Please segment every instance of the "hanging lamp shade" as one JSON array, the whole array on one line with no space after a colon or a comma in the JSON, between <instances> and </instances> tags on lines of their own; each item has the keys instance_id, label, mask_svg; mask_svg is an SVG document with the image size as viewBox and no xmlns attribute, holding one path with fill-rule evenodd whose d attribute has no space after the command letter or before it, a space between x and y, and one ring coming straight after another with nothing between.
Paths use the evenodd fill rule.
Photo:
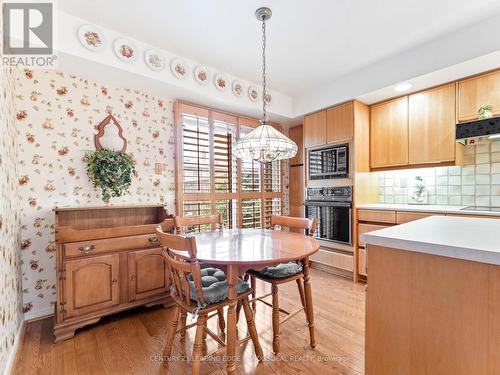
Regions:
<instances>
[{"instance_id":1,"label":"hanging lamp shade","mask_svg":"<svg viewBox=\"0 0 500 375\"><path fill-rule=\"evenodd\" d=\"M262 85L263 89L262 96L262 102L263 116L261 121L261 125L240 139L236 144L233 151L234 155L238 158L245 159L252 159L256 161L264 163L279 160L289 159L296 155L298 148L295 142L290 139L273 127L267 124L266 117L266 25L266 21L270 19L272 14L271 10L266 7L260 7L255 13L258 20L262 22Z\"/></svg>"},{"instance_id":2,"label":"hanging lamp shade","mask_svg":"<svg viewBox=\"0 0 500 375\"><path fill-rule=\"evenodd\" d=\"M279 131L270 125L264 123L250 132L238 141L233 151L236 157L243 159L252 159L263 163L292 158L296 155L298 148L295 142L291 140Z\"/></svg>"}]
</instances>

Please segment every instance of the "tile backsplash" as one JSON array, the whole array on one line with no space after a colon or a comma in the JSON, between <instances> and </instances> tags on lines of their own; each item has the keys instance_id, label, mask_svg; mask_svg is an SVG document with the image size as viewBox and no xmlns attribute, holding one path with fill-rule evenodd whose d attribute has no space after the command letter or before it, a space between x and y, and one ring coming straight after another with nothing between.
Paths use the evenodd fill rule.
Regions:
<instances>
[{"instance_id":1,"label":"tile backsplash","mask_svg":"<svg viewBox=\"0 0 500 375\"><path fill-rule=\"evenodd\" d=\"M494 206L500 208L500 141L476 145L470 145L465 147L464 167L441 167L377 172L379 180L379 203L411 203L407 193L412 192L412 187L417 176L422 177L427 195L427 204L436 205Z\"/></svg>"}]
</instances>

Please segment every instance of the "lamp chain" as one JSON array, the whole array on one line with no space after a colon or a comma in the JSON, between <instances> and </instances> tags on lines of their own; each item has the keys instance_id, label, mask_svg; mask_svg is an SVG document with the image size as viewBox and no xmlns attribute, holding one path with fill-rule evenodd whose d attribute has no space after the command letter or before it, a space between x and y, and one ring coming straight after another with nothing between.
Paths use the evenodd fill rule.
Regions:
<instances>
[{"instance_id":1,"label":"lamp chain","mask_svg":"<svg viewBox=\"0 0 500 375\"><path fill-rule=\"evenodd\" d=\"M265 124L267 115L266 108L266 94L267 96L266 89L266 27L265 18L263 18L262 23L262 62L263 60L262 69L262 87L263 85L262 98L263 103L262 107L263 111L263 116L262 123Z\"/></svg>"}]
</instances>

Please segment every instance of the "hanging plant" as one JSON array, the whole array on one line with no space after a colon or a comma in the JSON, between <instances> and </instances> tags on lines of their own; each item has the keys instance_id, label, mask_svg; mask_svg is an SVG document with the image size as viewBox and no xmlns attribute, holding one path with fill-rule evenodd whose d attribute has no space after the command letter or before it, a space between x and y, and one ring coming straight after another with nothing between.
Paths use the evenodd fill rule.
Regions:
<instances>
[{"instance_id":1,"label":"hanging plant","mask_svg":"<svg viewBox=\"0 0 500 375\"><path fill-rule=\"evenodd\" d=\"M104 149L90 152L85 155L85 160L87 164L87 174L94 187L100 187L102 191L102 198L104 202L109 202L110 197L119 197L127 193L132 181L132 177L135 173L135 162L131 155L120 151L113 151Z\"/></svg>"}]
</instances>

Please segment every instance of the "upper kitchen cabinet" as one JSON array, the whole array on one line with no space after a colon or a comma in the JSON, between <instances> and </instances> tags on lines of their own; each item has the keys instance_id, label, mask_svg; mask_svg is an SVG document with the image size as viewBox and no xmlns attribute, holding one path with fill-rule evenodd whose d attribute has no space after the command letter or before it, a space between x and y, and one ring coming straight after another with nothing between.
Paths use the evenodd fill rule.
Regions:
<instances>
[{"instance_id":1,"label":"upper kitchen cabinet","mask_svg":"<svg viewBox=\"0 0 500 375\"><path fill-rule=\"evenodd\" d=\"M486 105L492 105L494 116L500 116L500 70L463 80L458 82L458 122L465 122L475 120L478 118L478 109Z\"/></svg>"},{"instance_id":2,"label":"upper kitchen cabinet","mask_svg":"<svg viewBox=\"0 0 500 375\"><path fill-rule=\"evenodd\" d=\"M354 131L354 123L353 102L349 102L329 109L327 111L327 125L326 129L327 139L327 143L333 143L352 139Z\"/></svg>"},{"instance_id":3,"label":"upper kitchen cabinet","mask_svg":"<svg viewBox=\"0 0 500 375\"><path fill-rule=\"evenodd\" d=\"M408 164L408 97L404 97L371 106L370 111L371 120L370 127L370 168L386 168L390 167L403 166Z\"/></svg>"},{"instance_id":4,"label":"upper kitchen cabinet","mask_svg":"<svg viewBox=\"0 0 500 375\"><path fill-rule=\"evenodd\" d=\"M307 148L311 147L320 146L326 144L327 134L326 128L327 126L327 110L322 111L305 116L304 121L304 147Z\"/></svg>"},{"instance_id":5,"label":"upper kitchen cabinet","mask_svg":"<svg viewBox=\"0 0 500 375\"><path fill-rule=\"evenodd\" d=\"M409 114L408 127L409 137L409 164L442 163L454 161L456 147L455 134L456 94L456 84L452 83L409 96L408 102Z\"/></svg>"}]
</instances>

